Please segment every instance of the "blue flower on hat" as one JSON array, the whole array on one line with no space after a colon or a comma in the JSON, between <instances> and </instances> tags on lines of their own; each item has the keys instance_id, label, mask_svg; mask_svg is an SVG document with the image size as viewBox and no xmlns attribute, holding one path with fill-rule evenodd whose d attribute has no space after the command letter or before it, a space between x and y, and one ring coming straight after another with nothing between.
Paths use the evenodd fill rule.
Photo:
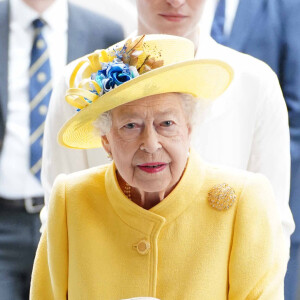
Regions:
<instances>
[{"instance_id":1,"label":"blue flower on hat","mask_svg":"<svg viewBox=\"0 0 300 300\"><path fill-rule=\"evenodd\" d=\"M130 66L127 64L123 63L120 59L116 58L111 62L106 63L102 63L102 69L97 72L94 79L102 89L103 93L106 93L118 86L138 76L139 75L136 67Z\"/></svg>"}]
</instances>

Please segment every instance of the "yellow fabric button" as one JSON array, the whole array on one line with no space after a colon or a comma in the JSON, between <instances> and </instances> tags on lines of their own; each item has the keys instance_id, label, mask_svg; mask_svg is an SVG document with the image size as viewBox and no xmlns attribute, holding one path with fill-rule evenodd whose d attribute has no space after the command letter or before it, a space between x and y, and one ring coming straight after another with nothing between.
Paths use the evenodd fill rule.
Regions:
<instances>
[{"instance_id":1,"label":"yellow fabric button","mask_svg":"<svg viewBox=\"0 0 300 300\"><path fill-rule=\"evenodd\" d=\"M145 240L141 240L141 241L133 246L137 251L139 254L144 255L148 254L150 250L150 244L149 242Z\"/></svg>"},{"instance_id":2,"label":"yellow fabric button","mask_svg":"<svg viewBox=\"0 0 300 300\"><path fill-rule=\"evenodd\" d=\"M209 203L214 209L222 211L223 210L228 210L233 205L236 200L236 195L234 190L228 184L224 183L216 185L209 191L208 196L208 201Z\"/></svg>"}]
</instances>

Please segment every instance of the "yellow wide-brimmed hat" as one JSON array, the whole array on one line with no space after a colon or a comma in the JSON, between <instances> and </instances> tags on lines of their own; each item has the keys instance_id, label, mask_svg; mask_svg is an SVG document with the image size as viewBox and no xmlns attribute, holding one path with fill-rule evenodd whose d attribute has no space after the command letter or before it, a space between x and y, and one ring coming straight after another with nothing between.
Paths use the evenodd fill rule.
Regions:
<instances>
[{"instance_id":1,"label":"yellow wide-brimmed hat","mask_svg":"<svg viewBox=\"0 0 300 300\"><path fill-rule=\"evenodd\" d=\"M123 41L105 50L99 50L78 60L70 77L70 87L66 94L66 101L80 111L65 123L58 135L58 140L61 145L71 148L85 149L101 147L101 140L100 133L96 131L93 124L100 114L123 104L152 95L173 92L186 93L200 99L212 100L216 98L226 90L233 78L233 72L230 66L219 60L194 59L194 45L190 40L176 36L166 35L145 35Z\"/></svg>"}]
</instances>

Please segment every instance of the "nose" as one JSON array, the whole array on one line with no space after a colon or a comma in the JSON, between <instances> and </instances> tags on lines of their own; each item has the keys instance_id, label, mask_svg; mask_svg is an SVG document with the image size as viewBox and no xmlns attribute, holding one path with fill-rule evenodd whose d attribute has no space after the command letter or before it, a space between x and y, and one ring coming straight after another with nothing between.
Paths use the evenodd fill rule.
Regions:
<instances>
[{"instance_id":1,"label":"nose","mask_svg":"<svg viewBox=\"0 0 300 300\"><path fill-rule=\"evenodd\" d=\"M159 139L159 136L154 126L145 127L142 137L141 145L140 146L140 150L144 151L151 154L155 153L157 150L162 148L162 144L161 146Z\"/></svg>"},{"instance_id":2,"label":"nose","mask_svg":"<svg viewBox=\"0 0 300 300\"><path fill-rule=\"evenodd\" d=\"M167 4L168 3L175 8L179 8L180 7L187 1L185 0L167 0Z\"/></svg>"}]
</instances>

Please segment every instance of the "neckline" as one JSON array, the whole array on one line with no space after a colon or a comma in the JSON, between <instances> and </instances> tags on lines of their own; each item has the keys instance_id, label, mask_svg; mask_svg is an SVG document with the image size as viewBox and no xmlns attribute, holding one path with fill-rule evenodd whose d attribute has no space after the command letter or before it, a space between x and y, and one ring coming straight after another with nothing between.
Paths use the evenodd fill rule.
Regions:
<instances>
[{"instance_id":1,"label":"neckline","mask_svg":"<svg viewBox=\"0 0 300 300\"><path fill-rule=\"evenodd\" d=\"M204 180L205 172L204 164L197 156L195 152L191 150L189 161L180 181L169 195L162 201L155 206L148 210L145 209L136 204L126 197L122 191L118 183L116 173L116 167L114 163L110 165L106 172L105 179L105 184L108 198L116 214L128 225L146 234L150 234L154 227L169 223L176 219L190 204L195 199L194 195L200 190Z\"/></svg>"}]
</instances>

